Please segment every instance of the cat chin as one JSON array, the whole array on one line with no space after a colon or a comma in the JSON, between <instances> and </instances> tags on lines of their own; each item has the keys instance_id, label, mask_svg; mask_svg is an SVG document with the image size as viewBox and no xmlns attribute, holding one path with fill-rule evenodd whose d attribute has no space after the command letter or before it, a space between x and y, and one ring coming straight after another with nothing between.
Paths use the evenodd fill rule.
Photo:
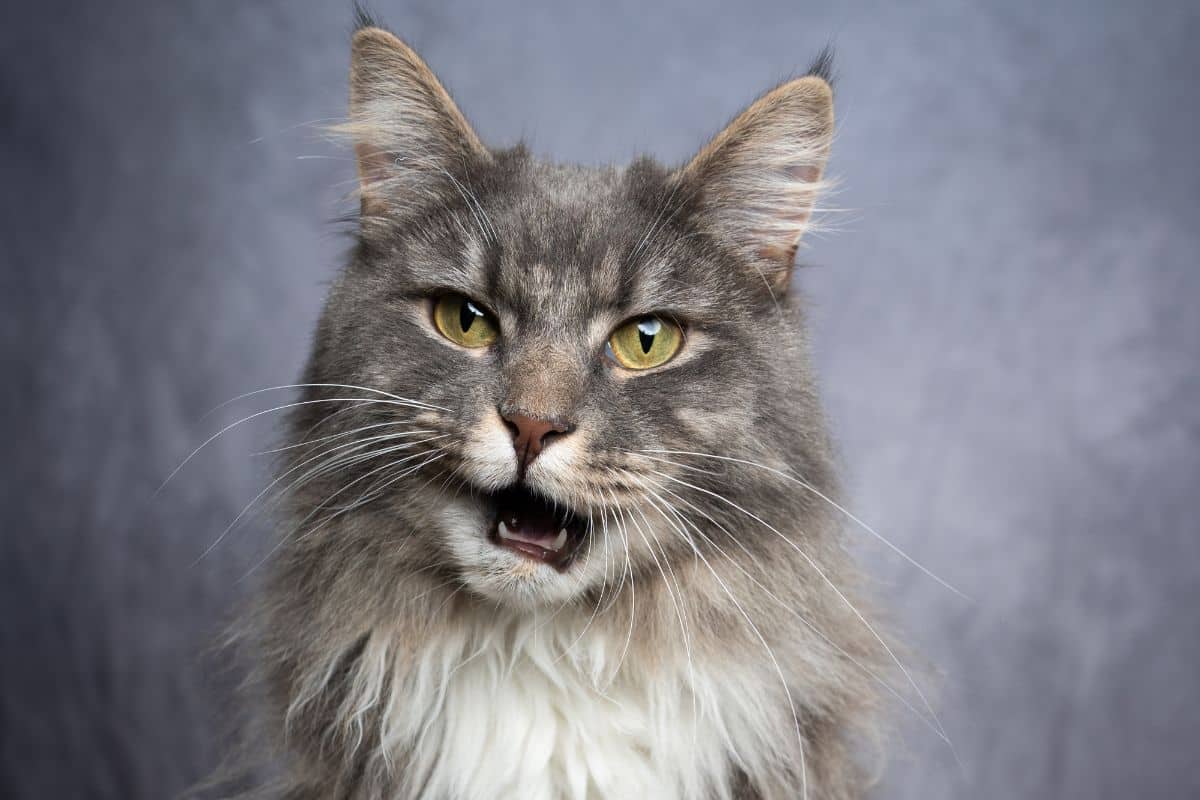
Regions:
<instances>
[{"instance_id":1,"label":"cat chin","mask_svg":"<svg viewBox=\"0 0 1200 800\"><path fill-rule=\"evenodd\" d=\"M589 560L586 553L562 570L496 545L487 533L492 522L490 513L477 500L458 498L444 504L436 515L435 523L442 532L447 552L467 588L484 599L517 608L537 608L565 603L582 594L589 584L585 578Z\"/></svg>"},{"instance_id":2,"label":"cat chin","mask_svg":"<svg viewBox=\"0 0 1200 800\"><path fill-rule=\"evenodd\" d=\"M494 565L483 565L465 569L461 572L463 581L470 590L484 599L518 609L534 609L559 606L568 602L580 594L579 584L569 575L560 574L550 567L507 553L497 551L494 561L501 562Z\"/></svg>"}]
</instances>

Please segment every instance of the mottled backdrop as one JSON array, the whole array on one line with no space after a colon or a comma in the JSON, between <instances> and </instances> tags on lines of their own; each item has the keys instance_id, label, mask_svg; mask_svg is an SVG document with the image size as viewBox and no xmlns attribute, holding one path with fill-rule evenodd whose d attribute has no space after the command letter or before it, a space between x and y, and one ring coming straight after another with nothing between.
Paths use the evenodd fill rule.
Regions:
<instances>
[{"instance_id":1,"label":"mottled backdrop","mask_svg":"<svg viewBox=\"0 0 1200 800\"><path fill-rule=\"evenodd\" d=\"M878 798L1186 798L1200 794L1200 91L1200 15L1194 2L725 2L377 2L379 15L426 54L489 142L527 138L537 153L593 163L623 161L644 150L679 161L758 91L803 67L829 39L838 46L840 130L833 167L844 187L830 202L835 230L812 242L798 281L814 303L816 350L846 467L852 509L973 599L964 602L866 536L855 537L897 622L939 677L942 710L963 766L924 727L904 721ZM197 444L237 417L288 399L283 392L204 414L235 394L295 379L324 290L348 242L337 220L354 173L345 152L322 141L315 126L344 113L351 10L345 2L6 2L0 13L0 629L0 797L166 799L212 768L222 743L219 722L232 679L209 647L268 555L261 520L235 532L201 556L263 483L273 426L249 423L216 440L155 498L155 487Z\"/></svg>"}]
</instances>

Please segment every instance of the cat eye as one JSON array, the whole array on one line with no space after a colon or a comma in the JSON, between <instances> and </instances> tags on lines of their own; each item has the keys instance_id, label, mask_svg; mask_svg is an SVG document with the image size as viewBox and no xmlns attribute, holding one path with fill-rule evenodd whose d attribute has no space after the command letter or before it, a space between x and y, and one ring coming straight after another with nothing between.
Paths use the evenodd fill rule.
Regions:
<instances>
[{"instance_id":1,"label":"cat eye","mask_svg":"<svg viewBox=\"0 0 1200 800\"><path fill-rule=\"evenodd\" d=\"M433 312L434 323L441 334L454 343L467 348L480 348L492 344L498 337L498 328L492 316L479 305L461 294L451 293L440 296L435 300Z\"/></svg>"},{"instance_id":2,"label":"cat eye","mask_svg":"<svg viewBox=\"0 0 1200 800\"><path fill-rule=\"evenodd\" d=\"M622 367L633 370L645 370L664 364L676 355L684 341L681 328L670 320L651 315L633 319L618 327L611 335L608 341L608 354Z\"/></svg>"}]
</instances>

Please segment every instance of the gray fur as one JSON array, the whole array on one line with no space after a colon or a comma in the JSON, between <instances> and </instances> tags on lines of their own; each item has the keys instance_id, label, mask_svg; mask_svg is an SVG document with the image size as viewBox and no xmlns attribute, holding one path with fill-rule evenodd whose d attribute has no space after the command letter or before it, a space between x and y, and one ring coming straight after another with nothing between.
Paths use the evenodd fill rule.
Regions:
<instances>
[{"instance_id":1,"label":"gray fur","mask_svg":"<svg viewBox=\"0 0 1200 800\"><path fill-rule=\"evenodd\" d=\"M289 433L287 449L280 474L296 474L334 440L349 446L390 423L417 420L432 440L401 452L415 468L388 485L388 455L361 460L307 480L291 494L266 595L255 624L263 683L272 699L264 726L283 762L286 797L386 798L404 786L404 767L380 759L381 711L371 710L347 730L345 714L365 649L383 626L400 625L409 647L419 648L496 598L477 596L452 559L429 511L447 496L479 493L463 471L463 452L494 409L511 404L569 418L588 432L585 472L590 482L567 499L576 513L597 512L615 499L653 514L638 485L620 479L619 469L666 484L702 527L701 538L663 540L660 555L679 573L696 648L781 664L788 686L804 695L797 719L806 745L770 774L738 777L740 799L792 796L804 785L811 800L859 798L864 784L852 737L871 732L877 675L886 671L884 644L860 617L856 577L840 549L841 518L819 495L838 496L828 436L808 365L801 300L764 274L713 218L724 207L762 204L754 192L757 173L722 176L721 147L709 147L688 170L672 171L644 158L623 169L588 169L536 161L523 148L477 151L469 141L433 142L424 126L418 154L404 150L410 87L395 89L397 117L380 122L378 106L348 125L359 149L365 194L358 245L327 299ZM593 631L635 619L630 670L655 647L674 647L668 577L648 547L631 547L628 557L641 606L632 607L615 574L583 584L560 613L587 615L612 600ZM606 359L594 332L652 311L681 323L688 341L676 361L643 374L621 374ZM457 348L429 333L430 300L449 289L470 296L491 309L505 335L483 355ZM735 121L725 135L745 162L778 116L766 100L744 132ZM368 403L345 386L367 387L423 405ZM767 466L681 455L654 456L646 451L700 452ZM798 475L816 491L803 491L771 470ZM583 556L598 551L601 533L593 528ZM697 565L709 561L726 598ZM451 119L447 113L414 112L419 121ZM436 137L470 136L447 123Z\"/></svg>"},{"instance_id":2,"label":"gray fur","mask_svg":"<svg viewBox=\"0 0 1200 800\"><path fill-rule=\"evenodd\" d=\"M815 241L801 274L823 396L846 461L848 507L977 600L969 605L856 533L887 606L946 675L944 715L966 770L923 728L906 732L876 798L1180 798L1200 795L1193 745L1200 737L1200 618L1188 611L1196 605L1197 362L1200 343L1197 148L1195 4L1063 3L945 4L923 16L907 5L806 3L518 4L418 1L373 4L428 54L489 143L528 136L535 152L585 161L626 160L635 146L680 160L758 90L797 67L836 33L842 130L836 146L838 233ZM347 13L345 4L267 0L218 13L211 3L169 4L122 0L86 11L80 4L10 4L0 40L6 124L2 126L5 398L0 621L0 797L168 799L212 768L225 696L200 654L262 569L239 581L270 549L257 523L194 562L264 482L265 430L244 425L219 438L151 503L145 501L183 456L248 405L215 419L204 412L241 392L297 378L342 240L325 225L354 173L346 153L317 144L302 123L344 114Z\"/></svg>"}]
</instances>

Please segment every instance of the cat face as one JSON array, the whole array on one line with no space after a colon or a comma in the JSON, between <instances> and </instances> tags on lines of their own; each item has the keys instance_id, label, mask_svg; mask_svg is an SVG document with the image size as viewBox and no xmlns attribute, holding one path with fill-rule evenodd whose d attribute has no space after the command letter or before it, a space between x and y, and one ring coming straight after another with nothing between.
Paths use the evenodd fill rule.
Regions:
<instances>
[{"instance_id":1,"label":"cat face","mask_svg":"<svg viewBox=\"0 0 1200 800\"><path fill-rule=\"evenodd\" d=\"M694 527L698 514L717 522L752 489L720 460L688 464L699 453L793 464L820 430L804 367L802 329L788 286L791 262L818 186L831 128L828 86L821 77L805 77L772 91L738 118L689 164L673 172L644 159L624 169L589 170L539 163L520 148L497 152L484 147L422 61L389 33L369 28L355 35L351 123L362 188L362 211L356 255L330 294L308 371L309 401L293 421L297 436L336 440L357 458L310 485L313 499L341 486L341 522L323 535L392 537L402 569L432 571L490 600L525 605L556 604L603 591L647 570L666 571L704 546ZM364 396L349 399L336 387L367 387Z\"/></svg>"}]
</instances>

